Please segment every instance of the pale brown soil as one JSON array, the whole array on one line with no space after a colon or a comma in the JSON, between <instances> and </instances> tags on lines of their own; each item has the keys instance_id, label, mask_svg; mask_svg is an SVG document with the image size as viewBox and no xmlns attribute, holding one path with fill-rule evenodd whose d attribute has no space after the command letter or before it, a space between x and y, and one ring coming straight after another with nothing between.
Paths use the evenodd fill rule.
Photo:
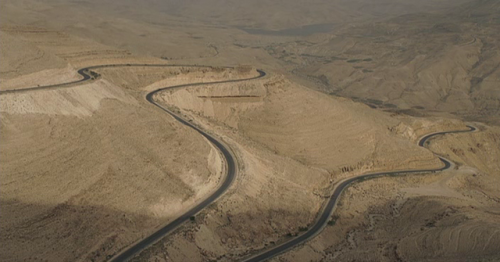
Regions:
<instances>
[{"instance_id":1,"label":"pale brown soil","mask_svg":"<svg viewBox=\"0 0 500 262\"><path fill-rule=\"evenodd\" d=\"M335 215L335 225L327 227L318 237L304 246L280 257L277 261L429 261L495 261L499 259L497 247L500 242L500 223L499 214L500 193L497 186L498 182L499 132L498 128L481 128L481 132L465 134L454 134L432 140L430 148L460 164L456 169L437 174L370 180L353 186L347 190Z\"/></svg>"},{"instance_id":2,"label":"pale brown soil","mask_svg":"<svg viewBox=\"0 0 500 262\"><path fill-rule=\"evenodd\" d=\"M166 223L215 187L222 174L221 159L216 151L194 131L179 125L170 117L150 106L139 97L135 98L125 94L126 99L115 96L111 87L95 82L96 89L85 85L68 90L39 92L20 95L2 95L1 135L2 143L1 150L2 211L1 216L3 261L16 261L34 258L72 260L79 258L94 257L100 260L143 236L159 225ZM12 107L8 106L12 100L16 101Z\"/></svg>"},{"instance_id":3,"label":"pale brown soil","mask_svg":"<svg viewBox=\"0 0 500 262\"><path fill-rule=\"evenodd\" d=\"M197 133L177 122L145 101L146 85L166 79L170 82L178 84L195 80L208 81L244 77L248 77L232 70L181 68L149 68L102 70L100 79L89 83L57 90L39 91L16 94L5 94L0 96L1 130L0 170L2 211L0 221L2 236L1 261L43 260L47 261L104 260L117 251L151 232L157 227L166 223L204 197L217 186L223 174L223 162L218 152ZM71 79L74 75L58 72L59 80ZM35 83L38 78L26 77ZM118 60L108 59L107 63ZM88 48L84 43L77 43Z\"/></svg>"},{"instance_id":4,"label":"pale brown soil","mask_svg":"<svg viewBox=\"0 0 500 262\"><path fill-rule=\"evenodd\" d=\"M265 12L255 12L253 1L239 5L235 12L215 13L226 1L207 1L205 5L177 6L180 16L172 16L154 3L136 8L128 2L118 9L108 2L85 1L53 3L27 0L0 2L0 90L13 89L78 80L76 69L99 64L164 63L227 65L245 64L266 69L270 76L251 82L193 87L163 92L155 98L222 139L232 148L238 160L239 175L228 193L175 232L138 257L137 261L232 261L283 241L311 225L337 180L371 171L438 167L440 163L431 151L415 146L420 136L437 131L464 129L464 120L472 120L481 132L451 135L432 140L430 149L458 162L457 169L437 174L365 181L348 189L337 210L335 226L328 226L317 238L274 260L284 261L498 261L499 229L499 129L476 121L498 122L498 48L496 12L499 3L487 0L457 9L444 8L462 1L441 1L434 14L397 16L402 13L426 10L434 3L385 0L381 6L366 5L361 1L328 1L329 9L319 0L309 7L316 16L304 15L299 5L289 4L280 13L281 3L270 4ZM183 68L132 68L100 69L101 79L67 89L0 95L0 226L0 261L102 261L176 217L212 191L224 175L223 162L217 151L198 134L144 101L145 93L169 85L256 76L256 71ZM344 22L330 32L303 36L250 35L232 26L244 25L269 30L284 29L306 24ZM332 94L313 91L303 85ZM456 20L442 22L439 17Z\"/></svg>"},{"instance_id":5,"label":"pale brown soil","mask_svg":"<svg viewBox=\"0 0 500 262\"><path fill-rule=\"evenodd\" d=\"M207 88L198 87L162 92L161 98L185 115L209 130L216 130L233 148L242 164L239 180L234 189L211 208L196 217L195 221L184 226L179 232L137 257L137 261L181 261L189 259L196 261L218 260L225 261L235 261L246 255L287 239L312 223L321 205L329 194L334 181L370 170L385 170L440 166L430 152L415 145L412 139L395 131L403 123L377 111L365 112L366 106L314 92L288 82L276 74L265 79L236 86L227 84L211 86ZM407 119L407 123L414 122L417 128L407 127L415 137L436 128L453 128L454 121L423 121ZM302 155L291 143L279 142L284 140L297 141L306 153ZM358 138L371 136L379 138L371 140L364 138L362 144L354 142ZM356 153L345 150L333 150L335 144L340 149L346 148L348 143ZM391 129L384 124L393 122L399 124ZM360 121L348 121L352 113ZM252 101L242 100L241 96L252 97ZM223 101L212 99L208 97L224 97ZM370 128L363 129L363 123L370 123ZM398 147L397 151L389 151L389 147ZM322 114L310 114L306 112L325 112ZM354 130L363 130L363 136ZM369 158L371 162L362 162ZM360 152L366 152L364 157ZM263 132L269 133L264 137ZM325 132L317 130L330 130Z\"/></svg>"}]
</instances>

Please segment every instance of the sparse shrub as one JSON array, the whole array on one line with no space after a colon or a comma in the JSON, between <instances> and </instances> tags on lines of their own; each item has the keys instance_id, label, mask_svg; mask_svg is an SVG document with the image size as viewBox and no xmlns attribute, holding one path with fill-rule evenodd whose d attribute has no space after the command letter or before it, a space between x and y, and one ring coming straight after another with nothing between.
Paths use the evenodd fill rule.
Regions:
<instances>
[{"instance_id":1,"label":"sparse shrub","mask_svg":"<svg viewBox=\"0 0 500 262\"><path fill-rule=\"evenodd\" d=\"M379 106L383 104L383 101L375 99L366 99L367 102L370 103L377 105L379 105Z\"/></svg>"},{"instance_id":2,"label":"sparse shrub","mask_svg":"<svg viewBox=\"0 0 500 262\"><path fill-rule=\"evenodd\" d=\"M484 79L480 77L472 77L472 79L470 81L471 86L473 86L473 87L482 83Z\"/></svg>"},{"instance_id":3,"label":"sparse shrub","mask_svg":"<svg viewBox=\"0 0 500 262\"><path fill-rule=\"evenodd\" d=\"M236 67L236 71L241 74L245 74L250 72L252 69L252 67L248 65L240 65Z\"/></svg>"},{"instance_id":4,"label":"sparse shrub","mask_svg":"<svg viewBox=\"0 0 500 262\"><path fill-rule=\"evenodd\" d=\"M333 215L330 221L329 220L327 224L330 226L334 226L339 217L336 215L334 217Z\"/></svg>"},{"instance_id":5,"label":"sparse shrub","mask_svg":"<svg viewBox=\"0 0 500 262\"><path fill-rule=\"evenodd\" d=\"M211 68L213 72L220 73L224 71L225 69L225 68L218 66L217 67L213 67Z\"/></svg>"},{"instance_id":6,"label":"sparse shrub","mask_svg":"<svg viewBox=\"0 0 500 262\"><path fill-rule=\"evenodd\" d=\"M101 75L93 71L88 71L88 73L93 80L99 78Z\"/></svg>"}]
</instances>

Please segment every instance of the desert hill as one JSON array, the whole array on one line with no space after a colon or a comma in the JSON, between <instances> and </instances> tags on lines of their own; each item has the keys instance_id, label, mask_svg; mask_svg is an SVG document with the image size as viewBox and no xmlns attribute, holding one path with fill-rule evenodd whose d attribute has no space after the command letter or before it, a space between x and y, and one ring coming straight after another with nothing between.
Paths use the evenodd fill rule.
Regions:
<instances>
[{"instance_id":1,"label":"desert hill","mask_svg":"<svg viewBox=\"0 0 500 262\"><path fill-rule=\"evenodd\" d=\"M433 140L430 145L432 150L448 157L458 164L456 169L432 175L389 178L364 182L349 188L339 207L339 215L334 217L336 226L327 227L323 233L308 244L280 257L284 261L302 261L312 258L316 260L363 261L486 261L490 262L498 260L497 242L500 241L498 233L500 195L495 186L500 179L498 175L498 165L500 133L497 127L490 128L482 127L479 133L449 135Z\"/></svg>"},{"instance_id":2,"label":"desert hill","mask_svg":"<svg viewBox=\"0 0 500 262\"><path fill-rule=\"evenodd\" d=\"M499 80L498 34L499 24L495 18L500 11L496 1L473 1L468 4L440 14L409 14L371 24L361 25L345 28L334 36L328 36L309 42L294 42L273 46L268 51L279 59L286 61L296 74L314 81L325 91L363 101L377 107L408 109L426 109L431 111L450 112L467 119L481 119L498 123L497 117L500 94L496 87Z\"/></svg>"},{"instance_id":3,"label":"desert hill","mask_svg":"<svg viewBox=\"0 0 500 262\"><path fill-rule=\"evenodd\" d=\"M0 99L1 125L1 168L2 207L1 220L2 236L1 261L47 260L110 259L105 255L113 253L170 220L186 207L192 205L216 187L223 171L222 163L218 152L195 132L178 124L171 118L147 104L137 82L141 79L153 80L179 77L179 83L191 72L192 76L187 78L227 79L230 72L218 71L211 73L195 69L186 70L181 68L139 69L128 86L118 86L103 77L96 81L65 89L1 95ZM16 46L26 48L24 55L26 64L21 67L12 62L10 69L13 73L6 83L16 83L13 87L2 82L2 89L11 89L26 84L40 83L39 79L48 78L57 82L77 79L73 70L93 60L96 64L109 63L130 63L131 56L120 54L121 50L105 49L100 45L51 31L39 30L33 35L33 28L16 28L16 36L1 39L10 47L25 40L25 35L29 36L29 44ZM29 50L53 50L56 45L59 53L45 58L66 61L68 68L52 69L37 61L38 53ZM15 61L16 52L3 52L2 61ZM147 57L137 62L153 61ZM48 75L44 70L58 70ZM31 74L31 67L39 71ZM55 34L62 38L49 37Z\"/></svg>"},{"instance_id":4,"label":"desert hill","mask_svg":"<svg viewBox=\"0 0 500 262\"><path fill-rule=\"evenodd\" d=\"M98 69L101 78L86 84L54 90L2 95L0 99L2 145L1 156L2 205L3 209L1 223L4 239L2 260L9 261L32 259L91 259L103 261L120 249L162 224L203 197L215 187L220 178L222 170L219 154L198 135L149 105L143 98L146 91L165 86L195 81L211 81L242 77L256 73L215 68L211 70L181 67L177 68L139 68ZM372 111L365 105L330 96L293 84L279 74L254 82L182 89L164 93L157 98L178 109L187 117L221 136L234 148L242 169L236 186L215 211L208 210L194 226L199 239L220 238L217 245L194 241L200 248L220 255L237 246L239 250L231 255L238 257L262 246L260 241L249 242L249 234L258 234L256 238L268 243L279 240L312 221L322 204L322 195L327 193L333 181L370 169L400 168L422 166L440 166L432 154L415 146L411 140L389 129L401 122L381 112ZM151 58L133 56L93 42L57 33L62 39L44 40L56 32L40 30L33 36L31 28L17 27L15 33L5 30L10 35L31 43L26 49L54 50L59 45L54 59L63 59L69 68L79 68L94 61L98 64L155 61ZM36 83L43 75L18 70L8 83ZM76 78L66 67L57 71L57 82ZM228 211L235 216L222 232L216 225L223 222ZM249 222L255 224L255 231L245 231L242 227ZM27 62L44 69L29 56ZM2 85L6 89L21 87ZM64 228L56 221L64 221ZM200 256L211 257L201 251Z\"/></svg>"},{"instance_id":5,"label":"desert hill","mask_svg":"<svg viewBox=\"0 0 500 262\"><path fill-rule=\"evenodd\" d=\"M441 167L435 152L457 163L447 172L375 179L358 183L347 189L326 228L315 238L273 259L277 261L415 261L498 260L499 230L499 133L500 96L498 86L500 75L498 2L490 0L409 0L261 1L192 0L188 1L94 1L25 1L1 1L0 7L0 91L79 80L76 70L87 66L109 64L156 64L183 65L170 67L128 66L96 69L97 79L63 88L0 94L0 225L0 261L107 261L115 254L175 218L212 193L224 178L225 166L221 153L199 134L144 100L147 93L159 88L196 82L208 82L257 77L256 68L266 70L266 77L237 83L209 84L166 90L155 95L154 100L226 143L237 160L238 174L234 183L225 194L169 235L136 257L134 261L236 261L275 246L309 229L340 180L373 171ZM478 127L478 132L447 135L432 139L427 149L416 146L417 140L427 133L463 129L468 124Z\"/></svg>"}]
</instances>

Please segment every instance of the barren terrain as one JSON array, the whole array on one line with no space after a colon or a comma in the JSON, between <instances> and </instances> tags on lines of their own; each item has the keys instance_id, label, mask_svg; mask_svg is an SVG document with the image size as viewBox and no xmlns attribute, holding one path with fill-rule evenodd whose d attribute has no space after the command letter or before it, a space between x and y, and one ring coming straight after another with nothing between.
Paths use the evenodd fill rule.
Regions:
<instances>
[{"instance_id":1,"label":"barren terrain","mask_svg":"<svg viewBox=\"0 0 500 262\"><path fill-rule=\"evenodd\" d=\"M439 168L442 164L436 154L446 157L457 165L444 172L378 178L353 184L344 193L327 227L315 238L273 259L278 261L497 261L500 242L499 175L500 144L499 109L498 2L489 0L434 1L381 0L376 4L365 1L324 1L230 2L223 0L195 1L150 1L143 5L124 0L119 7L108 1L23 1L0 2L0 92L80 80L77 70L88 66L118 64L125 66L95 69L96 77L79 84L0 95L0 243L0 261L104 261L178 217L215 191L227 175L224 157L206 138L146 101L145 94L163 87L203 82L208 84L164 90L154 96L154 100L226 144L237 159L237 179L223 196L160 241L137 256L134 261L238 261L278 245L310 229L340 180L375 171ZM478 132L443 135L432 139L425 149L417 145L418 139L428 133L464 129L468 123L478 127ZM235 83L207 83L258 76L257 68L267 71L265 78ZM126 64L180 65L169 67L130 66Z\"/></svg>"},{"instance_id":2,"label":"barren terrain","mask_svg":"<svg viewBox=\"0 0 500 262\"><path fill-rule=\"evenodd\" d=\"M332 218L335 222L310 243L281 257L279 261L300 261L304 260L317 261L323 260L360 261L496 261L498 257L497 245L499 238L498 204L500 200L496 185L499 179L498 168L499 128L483 128L477 133L449 135L431 140L431 149L446 156L459 164L455 169L440 173L429 175L382 178L363 182L350 187L344 196L336 214ZM486 157L479 148L487 149L490 154Z\"/></svg>"},{"instance_id":3,"label":"barren terrain","mask_svg":"<svg viewBox=\"0 0 500 262\"><path fill-rule=\"evenodd\" d=\"M334 95L350 97L355 100L364 102L374 107L396 111L402 110L411 114L424 114L430 111L449 112L469 120L480 120L498 124L500 93L497 87L500 80L499 69L500 59L498 55L499 27L498 15L500 10L499 1L472 1L472 2L439 14L409 14L382 21L347 27L337 31L335 35L326 35L311 37L306 40L295 41L274 45L267 48L270 54L279 59L286 62L289 69L293 74L316 84L318 88Z\"/></svg>"}]
</instances>

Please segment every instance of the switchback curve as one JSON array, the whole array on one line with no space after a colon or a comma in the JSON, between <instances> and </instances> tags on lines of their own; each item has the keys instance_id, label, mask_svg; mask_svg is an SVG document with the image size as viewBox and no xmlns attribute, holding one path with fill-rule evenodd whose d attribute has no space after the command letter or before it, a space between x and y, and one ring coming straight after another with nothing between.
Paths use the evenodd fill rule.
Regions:
<instances>
[{"instance_id":1,"label":"switchback curve","mask_svg":"<svg viewBox=\"0 0 500 262\"><path fill-rule=\"evenodd\" d=\"M198 132L217 148L223 155L226 165L226 173L224 179L218 188L210 195L205 199L171 222L163 226L150 235L138 241L120 252L109 260L115 262L127 261L170 233L203 209L212 203L225 193L235 179L237 170L236 165L236 161L229 148L220 140L211 135L155 101L154 100L154 95L164 90L192 86L209 85L227 83L234 83L252 80L264 77L267 74L262 70L256 70L260 75L249 78L209 82L202 82L178 85L161 88L153 91L146 95L146 100L165 112L171 115L174 119ZM78 70L77 73L82 76L82 79L59 84L31 87L21 89L7 90L0 91L0 95L5 94L20 93L32 91L56 89L71 86L93 80L93 76L95 76L91 70L104 68L119 67L197 67L210 68L209 66L193 65L147 64L111 64L109 65L102 65L86 67ZM227 69L233 67L223 67Z\"/></svg>"},{"instance_id":2,"label":"switchback curve","mask_svg":"<svg viewBox=\"0 0 500 262\"><path fill-rule=\"evenodd\" d=\"M236 162L231 152L222 142L160 104L154 101L153 96L159 92L164 90L183 87L247 81L264 77L267 74L261 70L257 70L258 76L250 78L211 82L205 82L186 84L161 88L151 92L146 95L146 100L165 112L169 114L181 123L197 131L221 151L226 161L227 173L225 179L219 188L206 199L173 221L158 230L149 236L137 242L120 253L119 253L109 260L115 262L122 261L126 261L133 257L171 232L218 198L227 190L234 180L236 173ZM445 166L435 169L404 170L396 171L380 172L370 173L347 179L342 181L335 187L334 191L327 204L313 226L303 234L264 252L243 260L245 262L251 262L264 261L280 254L315 237L326 225L335 208L340 196L344 190L354 182L385 176L391 176L415 173L437 172L449 169L452 165L451 161L439 156L438 157ZM83 77L82 79L59 84L0 91L0 94L17 93L39 90L44 90L60 88L77 84L92 80L91 70L94 69L116 67L208 67L209 66L195 65L147 64L112 64L108 65L100 65L83 68L76 71ZM478 130L474 126L468 125L469 130L457 130L432 133L424 136L418 141L418 145L423 147L428 140L434 136L452 133L472 132Z\"/></svg>"},{"instance_id":3,"label":"switchback curve","mask_svg":"<svg viewBox=\"0 0 500 262\"><path fill-rule=\"evenodd\" d=\"M230 150L225 146L223 142L218 140L213 136L209 134L155 101L154 100L154 95L162 91L169 89L193 86L208 85L224 83L232 83L246 81L264 77L267 74L261 70L256 70L260 74L255 77L244 79L229 80L205 83L206 82L185 84L161 88L151 92L146 95L146 100L165 112L169 114L181 123L195 130L203 136L215 146L218 148L225 158L227 171L225 179L219 188L204 200L168 224L164 226L152 234L129 247L124 251L114 257L109 261L116 262L127 261L145 249L170 233L193 216L212 203L217 199L230 187L236 176L236 161Z\"/></svg>"},{"instance_id":4,"label":"switchback curve","mask_svg":"<svg viewBox=\"0 0 500 262\"><path fill-rule=\"evenodd\" d=\"M434 169L403 170L397 171L390 171L370 173L350 178L342 181L335 187L332 195L324 208L312 227L308 229L305 233L299 236L261 253L242 260L245 262L255 262L264 261L283 253L298 245L302 244L313 238L322 231L327 224L336 207L338 201L344 190L355 182L363 181L367 179L371 179L383 176L392 176L415 173L439 172L448 169L452 166L452 162L443 157L438 156L439 160L445 165L443 167ZM435 136L452 133L474 132L478 129L468 124L469 130L457 130L432 133L424 136L418 141L418 145L423 147L429 139Z\"/></svg>"}]
</instances>

